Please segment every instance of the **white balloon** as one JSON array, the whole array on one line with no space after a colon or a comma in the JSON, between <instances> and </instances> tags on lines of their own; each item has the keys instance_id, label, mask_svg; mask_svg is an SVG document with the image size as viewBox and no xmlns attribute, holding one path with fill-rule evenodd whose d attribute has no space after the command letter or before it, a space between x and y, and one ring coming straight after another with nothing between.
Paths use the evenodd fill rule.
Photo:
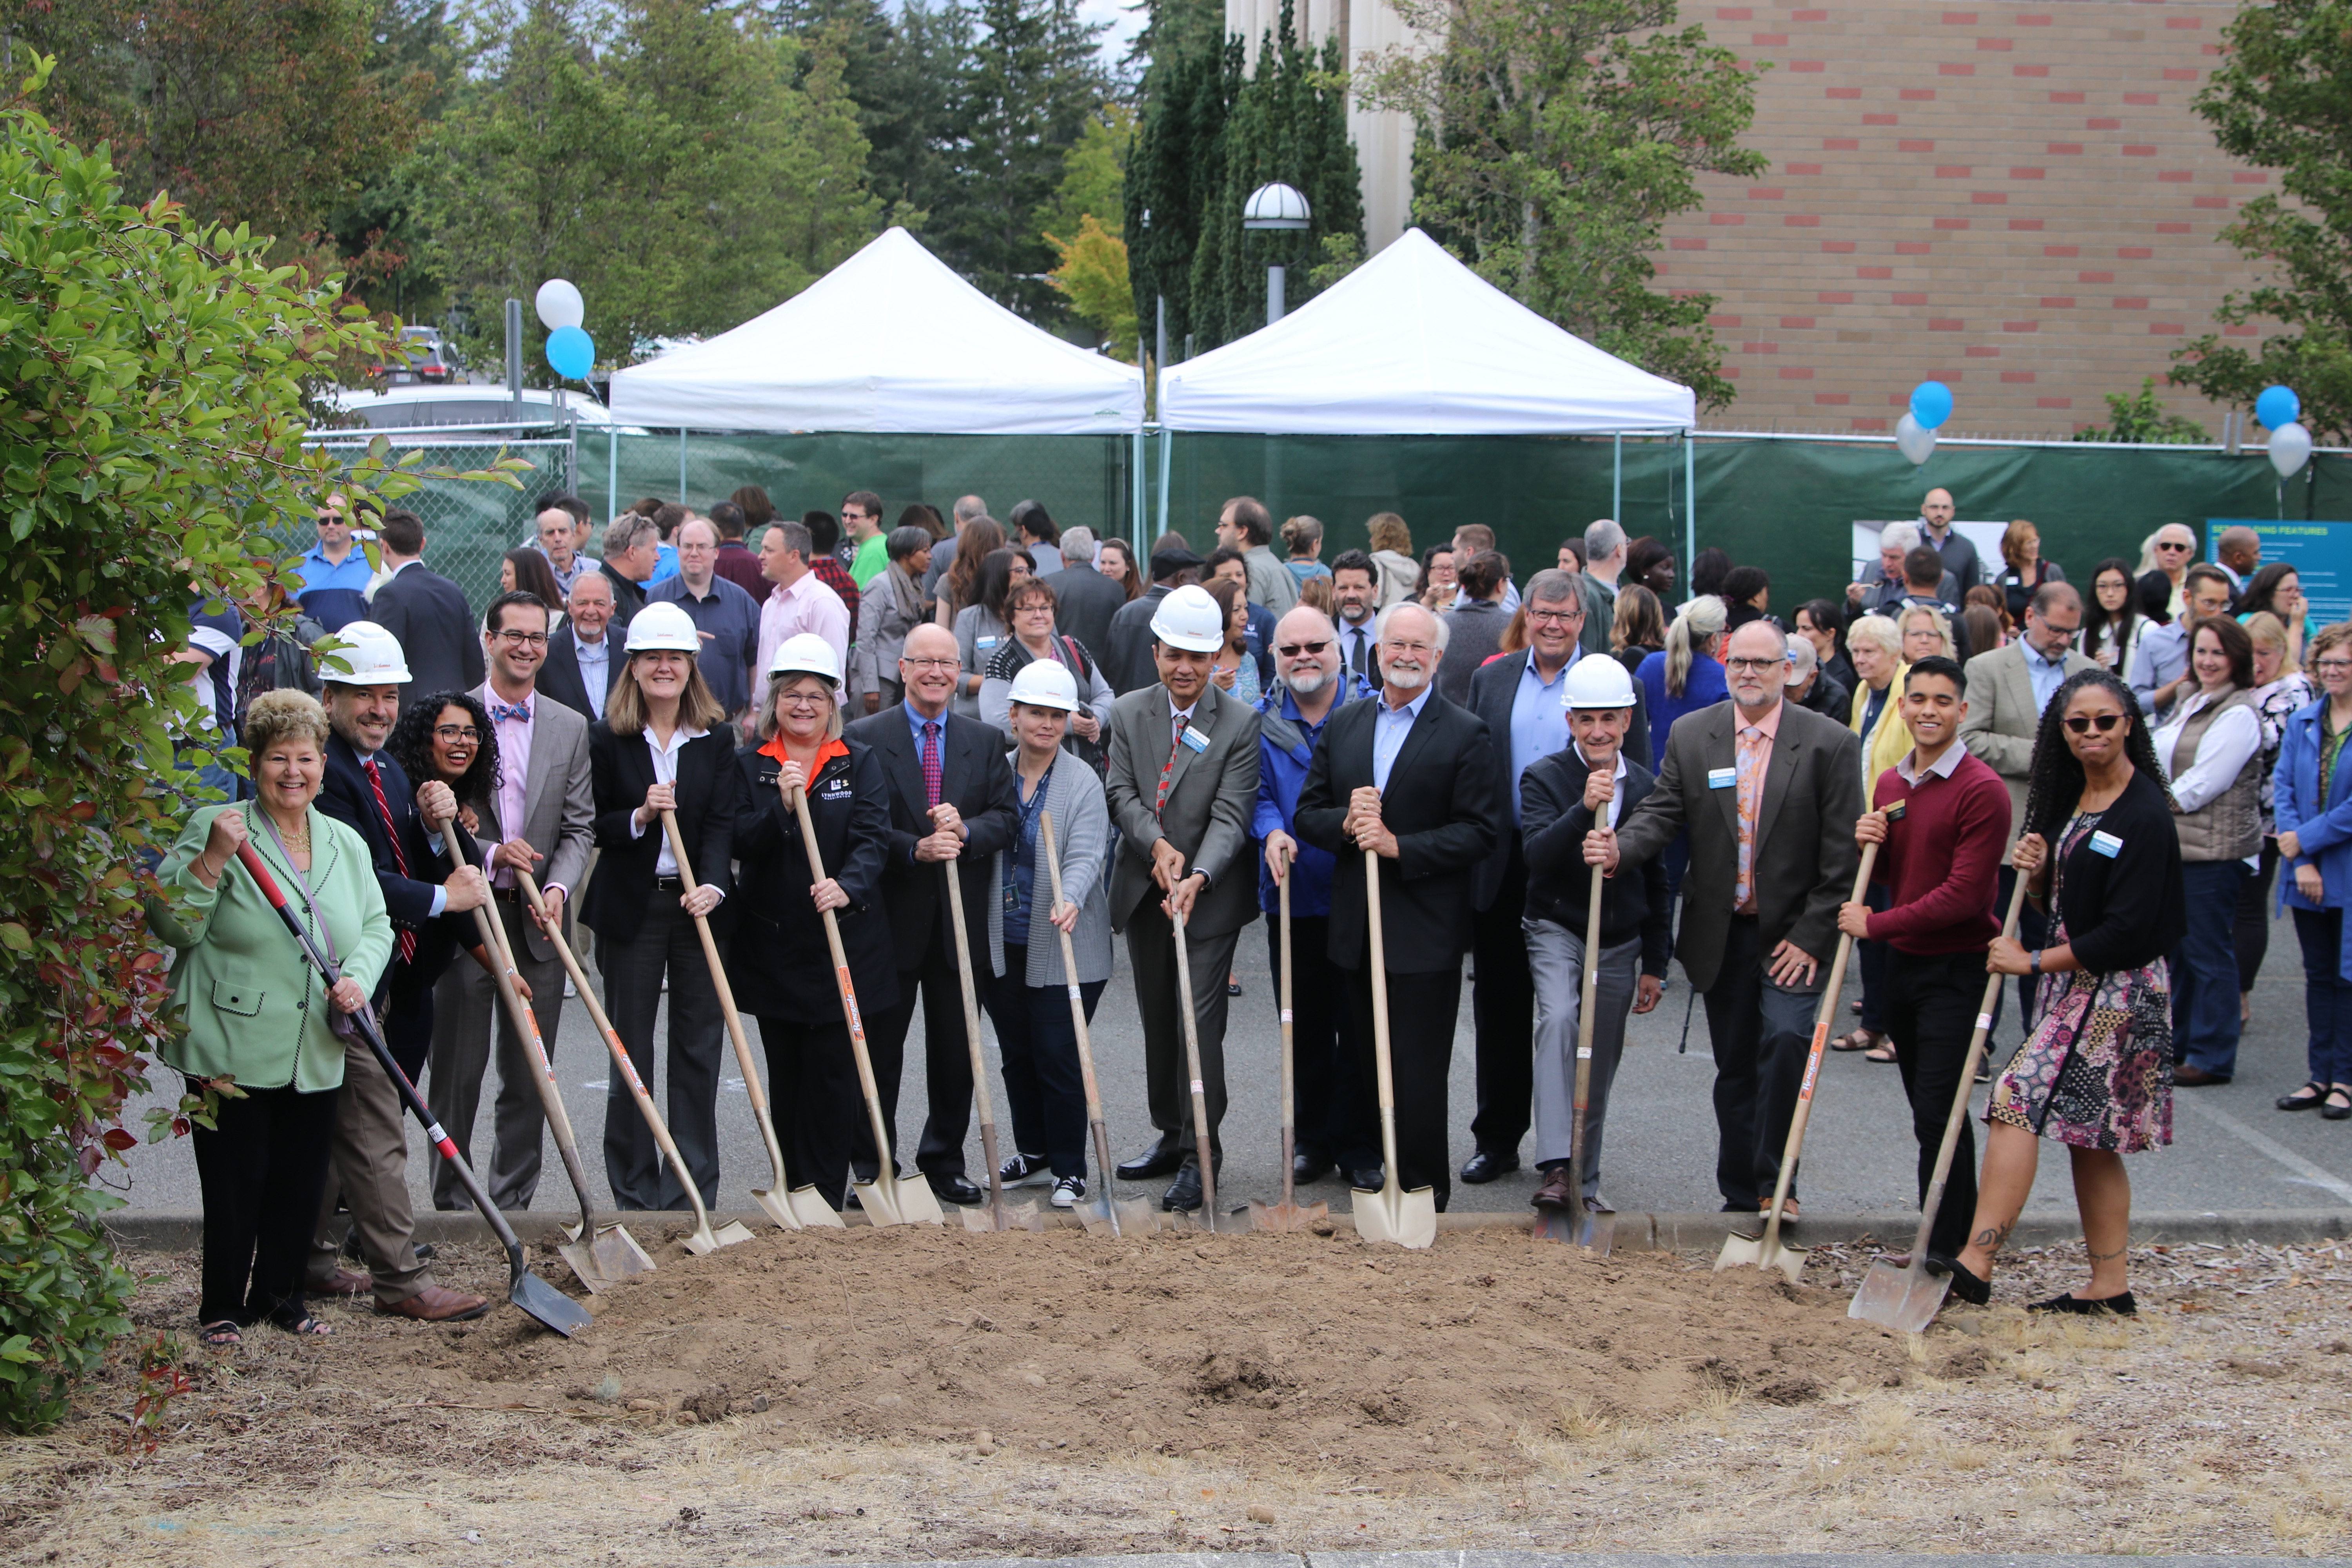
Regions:
<instances>
[{"instance_id":1,"label":"white balloon","mask_svg":"<svg viewBox=\"0 0 2352 1568\"><path fill-rule=\"evenodd\" d=\"M2271 432L2267 450L2272 465L2282 479L2293 476L2302 468L2308 460L2313 446L2312 437L2307 429L2296 422L2290 422Z\"/></svg>"},{"instance_id":2,"label":"white balloon","mask_svg":"<svg viewBox=\"0 0 2352 1568\"><path fill-rule=\"evenodd\" d=\"M584 301L577 287L564 279L551 279L541 285L535 296L535 307L538 317L549 330L581 326L584 321Z\"/></svg>"},{"instance_id":3,"label":"white balloon","mask_svg":"<svg viewBox=\"0 0 2352 1568\"><path fill-rule=\"evenodd\" d=\"M1933 452L1937 444L1937 432L1919 424L1907 411L1898 421L1895 435L1895 445L1903 456L1916 466L1924 463Z\"/></svg>"}]
</instances>

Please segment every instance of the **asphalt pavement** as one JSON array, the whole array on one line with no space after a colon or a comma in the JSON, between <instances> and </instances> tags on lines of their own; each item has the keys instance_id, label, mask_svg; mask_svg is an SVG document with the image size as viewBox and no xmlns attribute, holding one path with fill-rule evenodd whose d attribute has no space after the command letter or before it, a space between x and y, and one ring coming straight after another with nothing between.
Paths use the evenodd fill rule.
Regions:
<instances>
[{"instance_id":1,"label":"asphalt pavement","mask_svg":"<svg viewBox=\"0 0 2352 1568\"><path fill-rule=\"evenodd\" d=\"M2136 1212L2173 1215L2326 1208L2352 1201L2352 1123L2273 1110L2272 1100L2305 1081L2303 986L2292 924L2276 921L2232 1083L2175 1092L2174 1145L2128 1160ZM1611 1110L1602 1189L1621 1211L1702 1212L1717 1208L1708 1031L1703 1005L1685 1015L1691 994L1677 971L1655 1012L1633 1017ZM1802 1166L1801 1194L1809 1213L1879 1215L1916 1212L1915 1146L1896 1068L1835 1053L1825 1063ZM1231 1107L1222 1131L1228 1155L1219 1187L1223 1204L1279 1197L1279 1035L1263 921L1244 931L1237 952L1243 994L1232 1000L1226 1048ZM1125 1159L1150 1143L1137 1006L1121 941L1114 942L1118 969L1097 1013L1092 1034L1115 1158ZM555 1051L557 1071L599 1207L608 1205L600 1152L609 1060L583 1005L567 1003ZM100 1176L139 1211L194 1214L202 1205L187 1142L142 1146ZM740 1071L728 1054L719 1114L723 1167L712 1209L750 1209L750 1186L767 1176L767 1163ZM1475 1107L1470 982L1465 981L1451 1073L1449 1115L1455 1168L1473 1152L1466 1128ZM1454 1185L1453 1212L1524 1211L1538 1178L1526 1168L1484 1186ZM926 1112L919 1020L909 1045L898 1129L910 1152ZM2072 1213L2068 1162L2047 1143L2028 1214ZM560 1213L572 1203L550 1141L535 1210ZM420 1211L430 1207L427 1183L434 1155L412 1124L410 1181ZM1302 1199L1349 1207L1346 1184L1334 1177L1301 1189ZM125 1123L137 1128L141 1109L178 1096L177 1075L157 1068L158 1092L131 1108ZM2012 989L1995 1045L2003 1059L2021 1038ZM477 1164L488 1164L492 1093L486 1089L472 1146ZM967 1147L969 1173L981 1181L983 1170L976 1121ZM1833 1029L1842 1033L1855 1021L1841 999ZM999 1082L996 1097L1004 1145L1011 1144ZM1120 1188L1122 1197L1165 1187ZM757 1055L757 1024L744 1020Z\"/></svg>"}]
</instances>

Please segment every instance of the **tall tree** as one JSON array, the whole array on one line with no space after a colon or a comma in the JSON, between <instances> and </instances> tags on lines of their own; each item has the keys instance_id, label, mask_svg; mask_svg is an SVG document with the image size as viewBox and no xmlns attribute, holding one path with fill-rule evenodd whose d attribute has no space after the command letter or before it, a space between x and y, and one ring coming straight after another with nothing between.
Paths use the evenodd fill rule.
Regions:
<instances>
[{"instance_id":1,"label":"tall tree","mask_svg":"<svg viewBox=\"0 0 2352 1568\"><path fill-rule=\"evenodd\" d=\"M2343 0L2276 0L2240 10L2223 30L2223 56L2194 103L2222 150L2254 165L2281 172L2280 191L2247 201L2221 236L2262 273L2255 288L2228 295L2213 315L2227 327L2269 319L2285 329L2250 350L2214 333L2191 341L2176 353L2172 379L2226 404L2251 405L2263 386L2275 383L2294 386L2302 403L2302 422L2317 435L2340 441L2352 437L2352 4Z\"/></svg>"},{"instance_id":2,"label":"tall tree","mask_svg":"<svg viewBox=\"0 0 2352 1568\"><path fill-rule=\"evenodd\" d=\"M1699 174L1758 174L1769 160L1738 142L1753 118L1756 70L1743 68L1729 50L1709 45L1701 26L1675 30L1675 0L1389 0L1411 29L1445 41L1439 50L1391 49L1370 74L1362 93L1368 105L1410 112L1421 129L1414 164L1414 217L1488 279L1538 312L1613 353L1691 387L1709 407L1728 404L1736 390L1719 373L1720 353L1706 322L1712 296L1661 294L1652 287L1664 220L1702 205Z\"/></svg>"},{"instance_id":3,"label":"tall tree","mask_svg":"<svg viewBox=\"0 0 2352 1568\"><path fill-rule=\"evenodd\" d=\"M1240 53L1213 31L1201 40L1174 43L1168 53L1155 55L1143 79L1136 135L1127 161L1122 232L1127 242L1132 293L1139 317L1155 324L1163 301L1171 342L1180 345L1192 328L1191 268L1201 240L1201 224L1223 174L1213 156L1241 84Z\"/></svg>"}]
</instances>

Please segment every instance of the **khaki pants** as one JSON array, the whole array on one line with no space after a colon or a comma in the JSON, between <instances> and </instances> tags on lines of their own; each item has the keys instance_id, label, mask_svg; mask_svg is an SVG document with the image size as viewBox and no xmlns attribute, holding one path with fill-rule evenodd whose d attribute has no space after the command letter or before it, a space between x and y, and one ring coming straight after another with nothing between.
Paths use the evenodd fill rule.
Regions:
<instances>
[{"instance_id":1,"label":"khaki pants","mask_svg":"<svg viewBox=\"0 0 2352 1568\"><path fill-rule=\"evenodd\" d=\"M356 1034L347 1041L344 1082L339 1102L332 1150L310 1251L308 1277L313 1287L330 1278L337 1268L341 1237L334 1211L339 1198L346 1205L372 1276L378 1305L395 1306L435 1283L429 1270L416 1257L412 1241L413 1219L406 1178L405 1111L397 1091L371 1048Z\"/></svg>"}]
</instances>

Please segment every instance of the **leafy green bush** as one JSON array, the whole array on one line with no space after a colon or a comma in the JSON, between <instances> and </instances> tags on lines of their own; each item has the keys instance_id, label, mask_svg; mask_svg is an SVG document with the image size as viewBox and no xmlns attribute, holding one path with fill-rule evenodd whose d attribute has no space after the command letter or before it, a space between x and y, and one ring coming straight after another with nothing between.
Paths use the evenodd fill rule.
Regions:
<instances>
[{"instance_id":1,"label":"leafy green bush","mask_svg":"<svg viewBox=\"0 0 2352 1568\"><path fill-rule=\"evenodd\" d=\"M197 710L185 664L192 605L206 596L283 611L286 597L266 552L265 526L309 516L332 461L300 447L302 384L374 355L383 331L327 283L262 263L267 238L194 224L165 196L130 205L107 159L65 143L30 107L51 66L45 59L0 113L0 526L7 555L0 590L0 1426L32 1430L61 1417L69 1388L129 1326L123 1310L135 1281L115 1260L98 1215L121 1202L89 1179L138 1142L120 1122L126 1099L146 1088L147 1058L171 1030L164 958L152 947L141 910L155 885L142 853L169 843L187 804L173 774L173 746ZM377 448L340 483L392 498L417 485L416 470ZM183 1133L202 1102L185 1101L156 1131ZM213 760L183 745L181 765Z\"/></svg>"}]
</instances>

